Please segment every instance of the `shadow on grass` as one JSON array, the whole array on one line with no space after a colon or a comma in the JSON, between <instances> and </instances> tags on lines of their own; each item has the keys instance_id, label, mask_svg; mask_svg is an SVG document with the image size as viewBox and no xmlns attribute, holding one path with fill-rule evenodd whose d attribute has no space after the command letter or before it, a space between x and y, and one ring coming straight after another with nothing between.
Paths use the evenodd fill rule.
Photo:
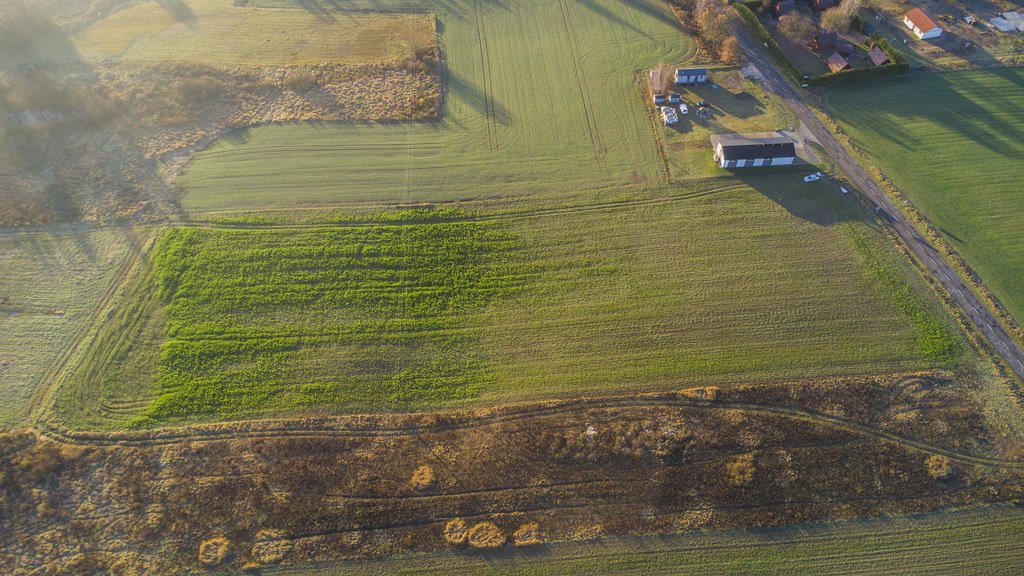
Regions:
<instances>
[{"instance_id":1,"label":"shadow on grass","mask_svg":"<svg viewBox=\"0 0 1024 576\"><path fill-rule=\"evenodd\" d=\"M871 222L864 209L857 204L854 197L842 194L839 190L839 185L826 177L816 182L804 183L802 177L817 170L813 165L797 164L799 165L764 168L735 169L730 172L745 184L776 203L797 218L822 226L831 226L842 222L855 221Z\"/></svg>"},{"instance_id":2,"label":"shadow on grass","mask_svg":"<svg viewBox=\"0 0 1024 576\"><path fill-rule=\"evenodd\" d=\"M156 0L156 3L178 21L187 25L191 28L195 28L197 18L191 8L182 0Z\"/></svg>"},{"instance_id":3,"label":"shadow on grass","mask_svg":"<svg viewBox=\"0 0 1024 576\"><path fill-rule=\"evenodd\" d=\"M909 150L924 144L932 134L921 134L904 127L904 123L919 120L928 120L947 130L957 138L973 142L985 148L992 154L1009 158L1020 157L1020 143L1024 141L1024 128L1005 121L1005 117L1024 117L1024 104L979 82L975 73L967 72L915 74L854 87L843 87L844 95L843 102L830 104L831 113L843 123L869 129L879 137ZM999 77L1016 88L1018 93L1024 93L1024 72L1017 69L1002 69L985 72Z\"/></svg>"}]
</instances>

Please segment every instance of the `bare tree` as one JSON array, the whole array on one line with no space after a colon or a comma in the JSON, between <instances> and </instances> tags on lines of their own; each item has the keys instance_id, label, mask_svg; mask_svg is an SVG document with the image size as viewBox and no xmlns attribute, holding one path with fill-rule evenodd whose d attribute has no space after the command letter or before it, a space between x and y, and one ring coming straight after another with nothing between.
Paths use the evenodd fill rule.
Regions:
<instances>
[{"instance_id":1,"label":"bare tree","mask_svg":"<svg viewBox=\"0 0 1024 576\"><path fill-rule=\"evenodd\" d=\"M825 11L821 15L820 21L822 28L837 32L845 32L849 29L854 16L856 16L861 6L860 0L844 0L841 4Z\"/></svg>"},{"instance_id":2,"label":"bare tree","mask_svg":"<svg viewBox=\"0 0 1024 576\"><path fill-rule=\"evenodd\" d=\"M663 60L652 70L650 80L653 93L660 93L665 91L671 86L673 79L673 67Z\"/></svg>"},{"instance_id":3,"label":"bare tree","mask_svg":"<svg viewBox=\"0 0 1024 576\"><path fill-rule=\"evenodd\" d=\"M811 19L799 13L796 12L784 15L779 18L779 31L785 36L798 43L803 43L809 41L816 33L816 27Z\"/></svg>"}]
</instances>

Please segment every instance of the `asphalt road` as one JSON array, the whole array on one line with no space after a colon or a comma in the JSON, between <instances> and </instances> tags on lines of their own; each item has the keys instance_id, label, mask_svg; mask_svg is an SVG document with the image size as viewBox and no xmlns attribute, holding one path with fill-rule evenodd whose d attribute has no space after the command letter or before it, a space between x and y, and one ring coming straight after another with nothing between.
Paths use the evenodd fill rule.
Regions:
<instances>
[{"instance_id":1,"label":"asphalt road","mask_svg":"<svg viewBox=\"0 0 1024 576\"><path fill-rule=\"evenodd\" d=\"M1024 379L1024 353L1016 343L930 243L914 226L903 218L898 208L846 149L841 146L832 133L819 119L803 100L797 90L790 85L759 45L744 34L740 34L739 41L750 62L756 66L763 76L765 85L785 100L836 163L849 177L854 186L867 198L872 201L909 249L939 282L1020 378Z\"/></svg>"}]
</instances>

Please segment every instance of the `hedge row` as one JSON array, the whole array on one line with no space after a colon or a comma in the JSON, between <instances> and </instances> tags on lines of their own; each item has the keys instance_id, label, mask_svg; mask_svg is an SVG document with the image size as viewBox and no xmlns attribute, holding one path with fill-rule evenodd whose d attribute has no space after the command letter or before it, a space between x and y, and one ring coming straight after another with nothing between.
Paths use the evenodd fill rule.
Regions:
<instances>
[{"instance_id":1,"label":"hedge row","mask_svg":"<svg viewBox=\"0 0 1024 576\"><path fill-rule=\"evenodd\" d=\"M785 55L781 48L754 12L744 3L739 3L734 5L736 11L750 29L762 43L766 46L769 53L776 61L784 71L788 73L796 82L801 82L803 76L800 72L789 60Z\"/></svg>"},{"instance_id":2,"label":"hedge row","mask_svg":"<svg viewBox=\"0 0 1024 576\"><path fill-rule=\"evenodd\" d=\"M849 69L820 76L810 78L807 82L817 85L832 85L848 83L866 79L902 74L909 71L909 65L905 63L900 64L890 64L878 67Z\"/></svg>"}]
</instances>

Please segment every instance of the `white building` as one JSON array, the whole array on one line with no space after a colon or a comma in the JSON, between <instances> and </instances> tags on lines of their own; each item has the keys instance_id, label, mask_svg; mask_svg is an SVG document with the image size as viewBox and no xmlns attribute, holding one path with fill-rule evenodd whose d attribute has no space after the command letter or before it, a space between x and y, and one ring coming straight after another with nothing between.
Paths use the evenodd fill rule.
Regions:
<instances>
[{"instance_id":1,"label":"white building","mask_svg":"<svg viewBox=\"0 0 1024 576\"><path fill-rule=\"evenodd\" d=\"M719 166L725 168L765 167L770 166L791 165L795 162L796 154L795 144L789 139L782 137L751 137L737 134L725 136L711 136L711 143L714 150L714 157Z\"/></svg>"},{"instance_id":2,"label":"white building","mask_svg":"<svg viewBox=\"0 0 1024 576\"><path fill-rule=\"evenodd\" d=\"M915 33L916 36L921 39L928 39L940 37L942 33L942 28L924 12L919 8L914 8L905 14L904 19L904 24Z\"/></svg>"},{"instance_id":3,"label":"white building","mask_svg":"<svg viewBox=\"0 0 1024 576\"><path fill-rule=\"evenodd\" d=\"M674 76L676 85L685 85L702 84L706 82L708 78L708 72L706 68L685 68L681 69L676 69Z\"/></svg>"}]
</instances>

